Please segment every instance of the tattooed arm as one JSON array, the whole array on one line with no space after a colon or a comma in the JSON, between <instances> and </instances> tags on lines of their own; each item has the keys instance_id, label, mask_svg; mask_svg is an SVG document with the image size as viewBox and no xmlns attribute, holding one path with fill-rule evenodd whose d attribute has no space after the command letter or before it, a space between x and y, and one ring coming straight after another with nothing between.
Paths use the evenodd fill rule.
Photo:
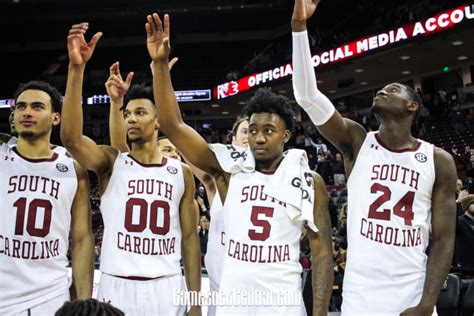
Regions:
<instances>
[{"instance_id":1,"label":"tattooed arm","mask_svg":"<svg viewBox=\"0 0 474 316\"><path fill-rule=\"evenodd\" d=\"M401 314L402 316L421 315L432 315L433 310L440 292L442 286L445 281L451 265L454 248L456 217L455 192L457 175L454 161L451 155L442 149L436 148L434 154L436 180L434 184L432 196L432 235L431 248L428 256L426 276L421 300L417 306L408 309Z\"/></svg>"},{"instance_id":2,"label":"tattooed arm","mask_svg":"<svg viewBox=\"0 0 474 316\"><path fill-rule=\"evenodd\" d=\"M334 275L333 270L332 245L331 240L331 223L328 208L328 193L323 179L317 173L313 176L315 187L314 222L319 230L316 234L308 227L308 233L312 255L312 268L313 302L313 315L318 316L323 315L327 315L330 297L332 293L333 279Z\"/></svg>"}]
</instances>

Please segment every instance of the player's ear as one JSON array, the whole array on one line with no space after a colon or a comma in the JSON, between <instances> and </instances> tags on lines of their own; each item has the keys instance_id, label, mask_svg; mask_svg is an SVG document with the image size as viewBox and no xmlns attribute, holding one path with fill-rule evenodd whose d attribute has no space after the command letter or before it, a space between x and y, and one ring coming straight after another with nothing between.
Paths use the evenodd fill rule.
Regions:
<instances>
[{"instance_id":1,"label":"player's ear","mask_svg":"<svg viewBox=\"0 0 474 316\"><path fill-rule=\"evenodd\" d=\"M290 140L291 136L291 132L289 130L285 130L284 133L284 142L285 144Z\"/></svg>"},{"instance_id":2,"label":"player's ear","mask_svg":"<svg viewBox=\"0 0 474 316\"><path fill-rule=\"evenodd\" d=\"M160 126L159 121L158 123L158 119L156 116L155 123L155 130L159 130Z\"/></svg>"},{"instance_id":3,"label":"player's ear","mask_svg":"<svg viewBox=\"0 0 474 316\"><path fill-rule=\"evenodd\" d=\"M61 121L61 117L60 113L57 112L52 114L52 125L55 126L59 125Z\"/></svg>"},{"instance_id":4,"label":"player's ear","mask_svg":"<svg viewBox=\"0 0 474 316\"><path fill-rule=\"evenodd\" d=\"M417 101L413 101L413 100L408 102L408 111L411 112L415 112L417 111L419 107L419 103Z\"/></svg>"}]
</instances>

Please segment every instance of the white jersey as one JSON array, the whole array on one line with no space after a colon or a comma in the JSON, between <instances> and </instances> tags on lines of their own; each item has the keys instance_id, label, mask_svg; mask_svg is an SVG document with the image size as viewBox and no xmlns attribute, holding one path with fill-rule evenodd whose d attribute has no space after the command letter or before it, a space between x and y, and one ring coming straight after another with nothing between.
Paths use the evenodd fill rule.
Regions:
<instances>
[{"instance_id":1,"label":"white jersey","mask_svg":"<svg viewBox=\"0 0 474 316\"><path fill-rule=\"evenodd\" d=\"M181 230L179 213L181 199L185 190L183 170L180 161L164 158L161 164L142 164L127 153L120 153L115 160L113 171L105 191L101 199L101 208L104 224L104 231L102 247L100 268L102 272L112 275L127 277L127 276L153 278L181 273L180 263L181 255Z\"/></svg>"},{"instance_id":2,"label":"white jersey","mask_svg":"<svg viewBox=\"0 0 474 316\"><path fill-rule=\"evenodd\" d=\"M220 277L222 270L222 261L224 256L225 244L223 239L225 234L224 231L224 218L222 202L217 189L216 191L211 205L210 212L211 220L210 222L206 256L205 257L205 265L208 273L210 284L210 290L214 291L219 289Z\"/></svg>"},{"instance_id":3,"label":"white jersey","mask_svg":"<svg viewBox=\"0 0 474 316\"><path fill-rule=\"evenodd\" d=\"M32 307L64 293L69 286L67 266L68 264L67 253L69 246L68 240L70 231L71 209L77 189L77 177L73 160L65 155L54 153L51 159L29 159L21 156L15 146L11 147L5 144L0 146L0 194L2 203L0 211L0 315L15 313Z\"/></svg>"},{"instance_id":4,"label":"white jersey","mask_svg":"<svg viewBox=\"0 0 474 316\"><path fill-rule=\"evenodd\" d=\"M431 223L431 198L435 179L434 156L434 146L421 140L411 149L396 151L387 149L379 139L377 133L372 132L367 135L358 155L347 184L348 192L348 204L347 237L348 241L347 262L343 286L343 315L398 315L407 308L415 306L420 302L426 273L427 256L425 252L429 242L429 231Z\"/></svg>"},{"instance_id":5,"label":"white jersey","mask_svg":"<svg viewBox=\"0 0 474 316\"><path fill-rule=\"evenodd\" d=\"M65 155L69 156L69 155L66 148L58 145L51 145L51 150L56 153ZM13 136L9 139L8 143L8 146L12 147L16 146L18 142L18 138Z\"/></svg>"},{"instance_id":6,"label":"white jersey","mask_svg":"<svg viewBox=\"0 0 474 316\"><path fill-rule=\"evenodd\" d=\"M301 276L302 268L299 262L300 248L300 239L302 231L302 222L293 222L289 217L284 203L268 196L263 193L263 188L270 183L272 176L255 171L251 173L238 173L231 176L226 199L224 204L225 244L224 255L222 259L222 271L219 290L228 293L235 290L242 291L250 291L248 295L254 295L258 291L268 293L273 292L273 300L277 297L279 292L287 291L301 300L301 304L290 308L271 306L232 306L228 307L218 306L215 315L238 314L282 314L287 315L304 314L304 308L301 297Z\"/></svg>"}]
</instances>

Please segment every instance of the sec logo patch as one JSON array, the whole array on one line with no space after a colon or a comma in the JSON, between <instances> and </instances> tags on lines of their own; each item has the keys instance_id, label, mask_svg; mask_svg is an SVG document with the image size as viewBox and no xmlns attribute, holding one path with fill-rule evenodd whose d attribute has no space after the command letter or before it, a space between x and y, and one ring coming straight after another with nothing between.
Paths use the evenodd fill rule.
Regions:
<instances>
[{"instance_id":1,"label":"sec logo patch","mask_svg":"<svg viewBox=\"0 0 474 316\"><path fill-rule=\"evenodd\" d=\"M421 153L419 153L415 154L415 156L416 160L422 163L426 162L427 160L427 156L425 154Z\"/></svg>"},{"instance_id":2,"label":"sec logo patch","mask_svg":"<svg viewBox=\"0 0 474 316\"><path fill-rule=\"evenodd\" d=\"M61 163L57 163L56 166L57 170L61 172L66 172L68 171L68 167L65 165Z\"/></svg>"},{"instance_id":3,"label":"sec logo patch","mask_svg":"<svg viewBox=\"0 0 474 316\"><path fill-rule=\"evenodd\" d=\"M172 174L177 174L178 172L177 168L176 168L172 166L168 166L167 169L168 172Z\"/></svg>"}]
</instances>

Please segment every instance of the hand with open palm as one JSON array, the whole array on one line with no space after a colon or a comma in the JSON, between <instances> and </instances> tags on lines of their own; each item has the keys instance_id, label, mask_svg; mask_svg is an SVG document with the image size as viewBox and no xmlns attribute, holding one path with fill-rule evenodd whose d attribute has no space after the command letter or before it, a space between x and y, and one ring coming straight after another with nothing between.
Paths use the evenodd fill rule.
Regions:
<instances>
[{"instance_id":1,"label":"hand with open palm","mask_svg":"<svg viewBox=\"0 0 474 316\"><path fill-rule=\"evenodd\" d=\"M86 22L81 23L73 25L69 32L67 40L67 44L69 59L71 65L79 66L84 65L90 60L97 44L102 35L101 32L96 33L92 38L89 43L87 43L84 36L88 29L90 25Z\"/></svg>"},{"instance_id":2,"label":"hand with open palm","mask_svg":"<svg viewBox=\"0 0 474 316\"><path fill-rule=\"evenodd\" d=\"M147 16L147 22L145 26L147 35L147 48L150 56L153 62L158 63L168 63L169 56L170 52L170 23L168 14L164 15L164 25L156 12L152 14Z\"/></svg>"}]
</instances>

